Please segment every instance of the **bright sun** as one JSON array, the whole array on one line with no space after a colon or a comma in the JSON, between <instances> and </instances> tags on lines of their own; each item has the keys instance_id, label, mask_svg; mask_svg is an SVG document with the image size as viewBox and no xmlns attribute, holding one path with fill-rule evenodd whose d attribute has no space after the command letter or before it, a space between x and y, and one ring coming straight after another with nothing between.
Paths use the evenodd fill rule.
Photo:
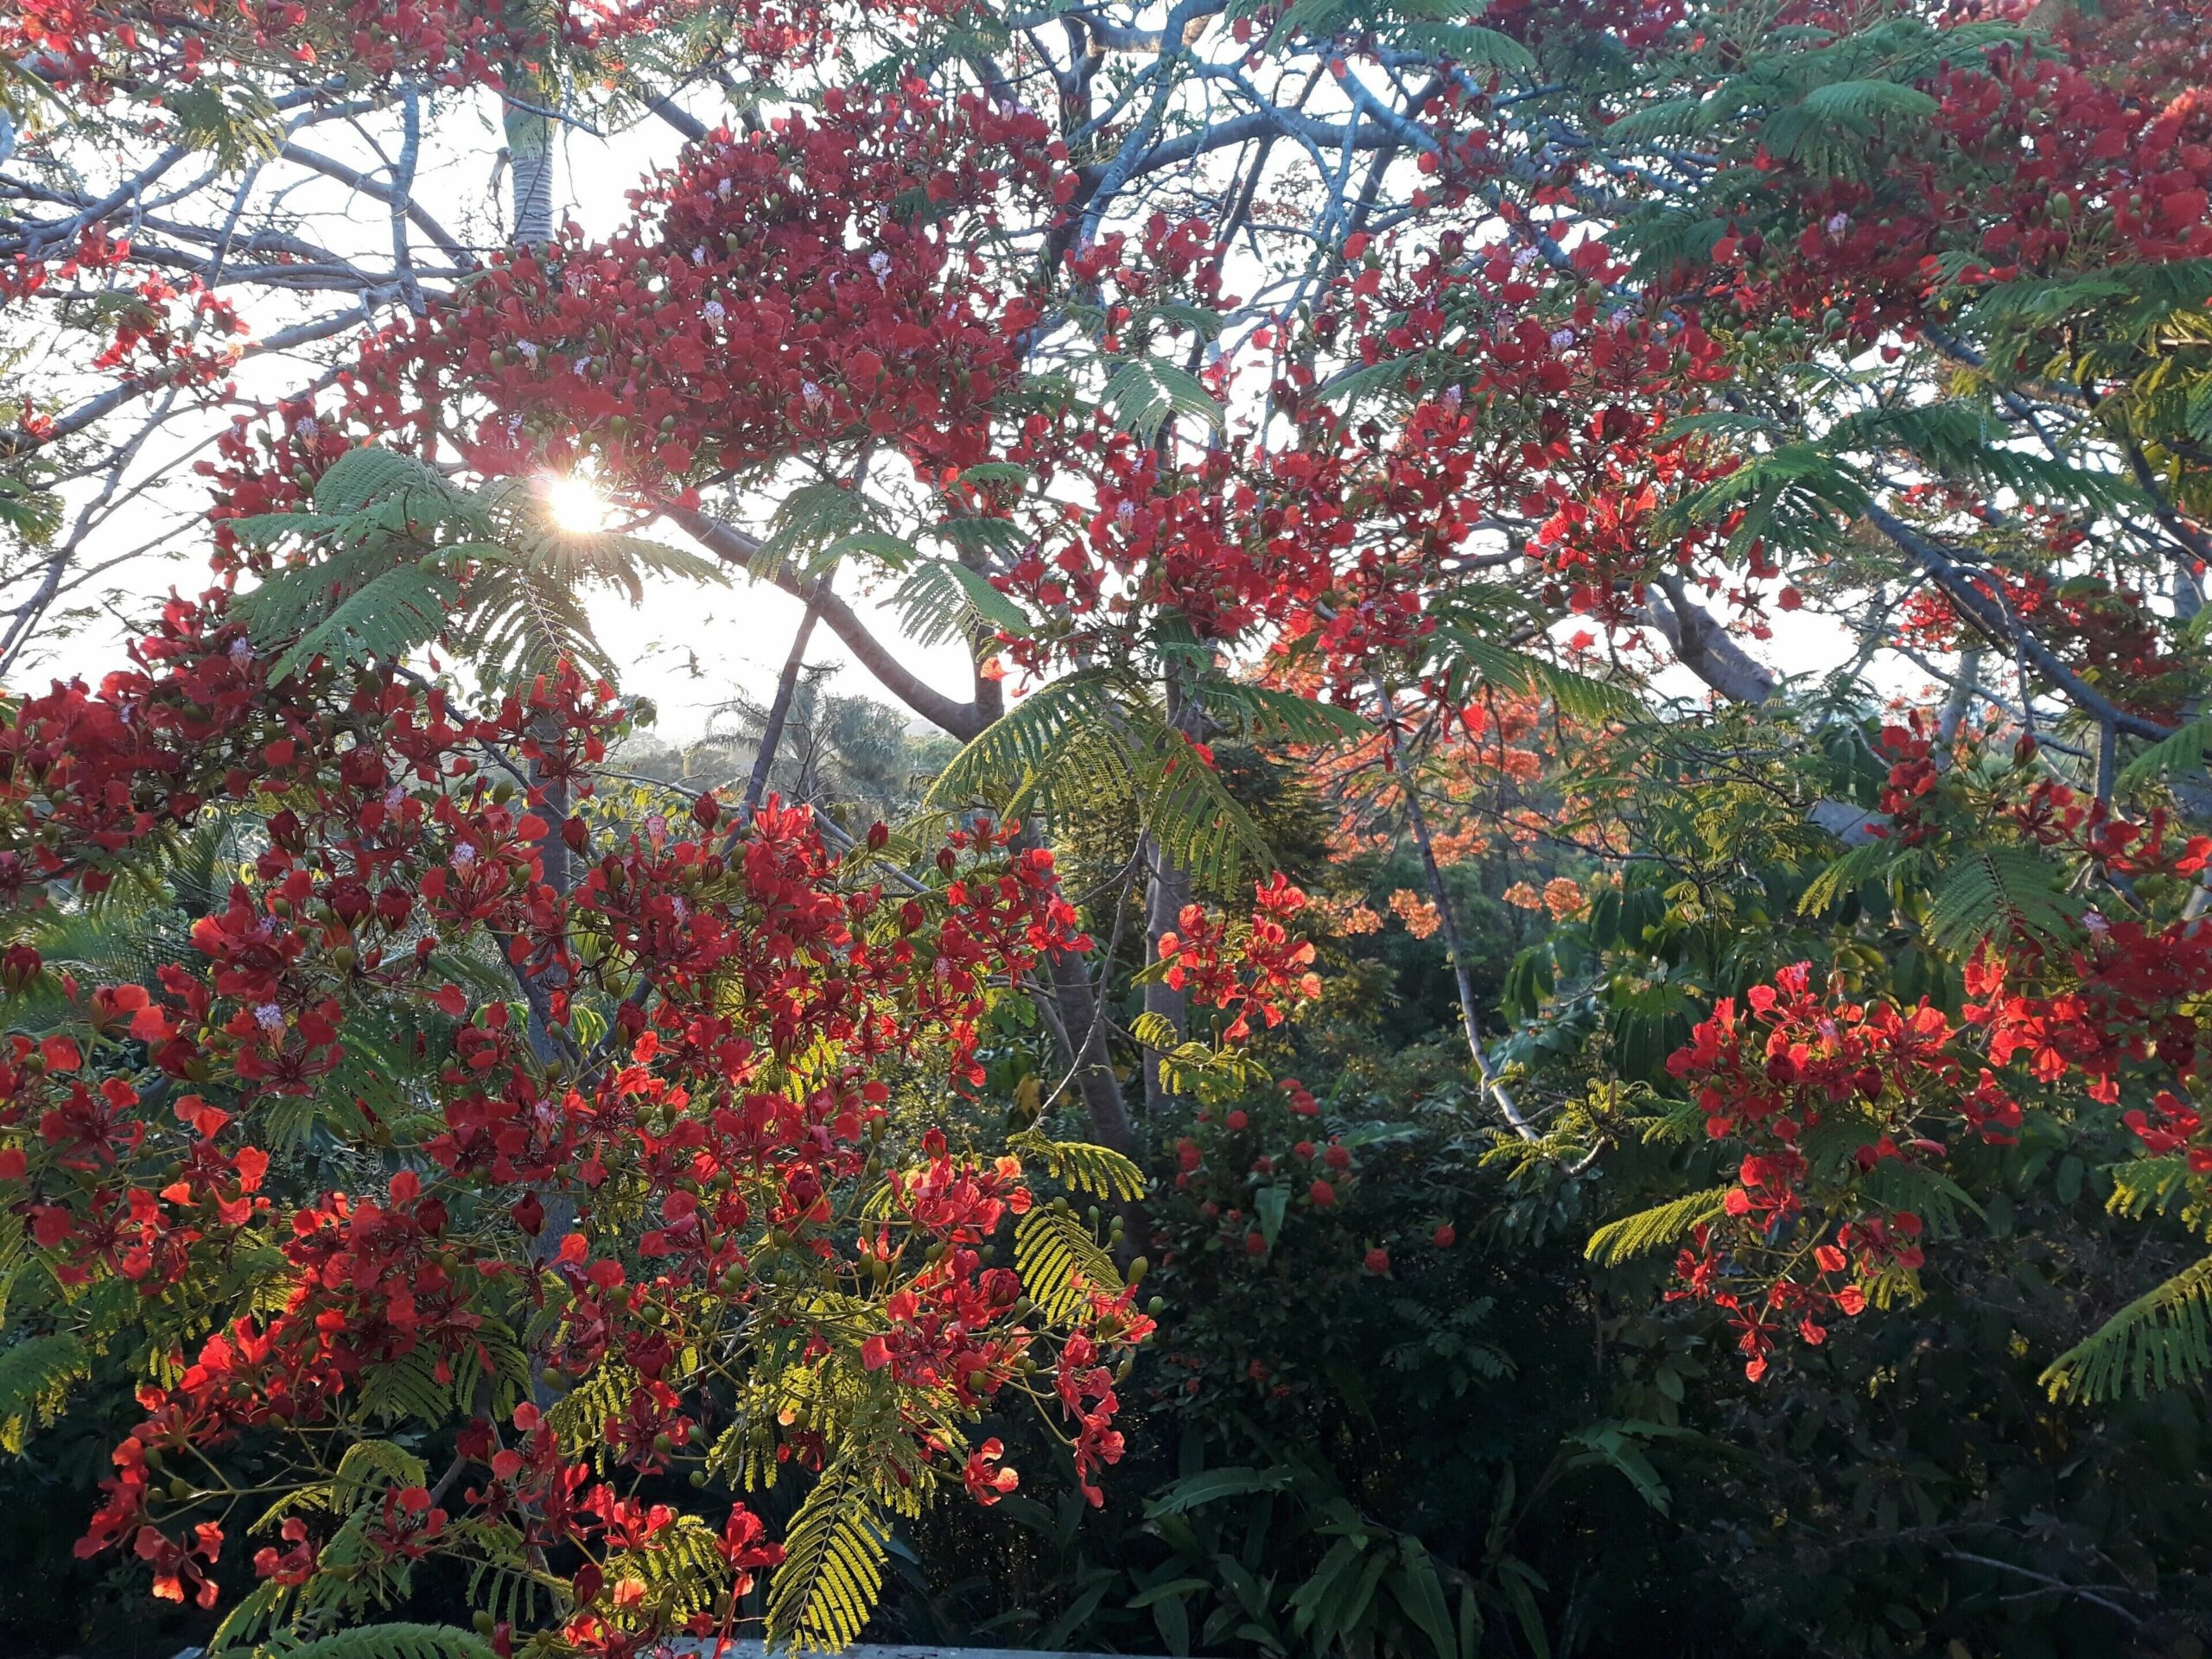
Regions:
<instances>
[{"instance_id":1,"label":"bright sun","mask_svg":"<svg viewBox=\"0 0 2212 1659\"><path fill-rule=\"evenodd\" d=\"M570 531L594 531L606 528L610 505L591 479L581 474L548 474L543 482L543 495L550 515L561 529Z\"/></svg>"}]
</instances>

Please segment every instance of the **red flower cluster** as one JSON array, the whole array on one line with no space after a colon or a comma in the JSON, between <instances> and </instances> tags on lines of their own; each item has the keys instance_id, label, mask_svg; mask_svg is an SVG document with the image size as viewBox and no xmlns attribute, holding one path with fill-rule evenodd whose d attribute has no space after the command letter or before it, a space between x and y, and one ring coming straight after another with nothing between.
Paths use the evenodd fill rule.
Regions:
<instances>
[{"instance_id":1,"label":"red flower cluster","mask_svg":"<svg viewBox=\"0 0 2212 1659\"><path fill-rule=\"evenodd\" d=\"M154 80L190 86L218 69L243 67L305 79L326 76L334 62L368 77L426 76L448 86L501 86L519 67L543 62L551 43L587 53L681 22L702 10L697 0L566 0L549 16L474 0L248 0L227 7L197 0L149 7L111 3L109 0L19 0L0 22L0 48L54 85L98 102ZM801 45L819 34L804 7L795 19L773 11L745 31L748 48Z\"/></svg>"},{"instance_id":2,"label":"red flower cluster","mask_svg":"<svg viewBox=\"0 0 2212 1659\"><path fill-rule=\"evenodd\" d=\"M1038 315L1015 280L988 257L1002 196L1012 191L1042 199L1066 181L1041 119L969 95L947 103L912 79L893 91L830 92L819 115L793 114L752 135L714 134L632 195L639 219L609 243L590 244L571 227L550 248L514 251L468 284L449 306L382 338L348 382L347 414L380 433L403 432L423 414L414 391L421 375L457 376L489 405L474 430L472 461L494 475L571 467L590 455L609 481L646 495L840 442L873 439L900 451L934 483L982 459L990 403L1018 371L1016 337Z\"/></svg>"},{"instance_id":3,"label":"red flower cluster","mask_svg":"<svg viewBox=\"0 0 2212 1659\"><path fill-rule=\"evenodd\" d=\"M1964 1040L1971 1033L1931 1006L1865 1005L1814 989L1809 966L1801 963L1746 993L1745 1007L1726 997L1668 1063L1669 1072L1694 1087L1711 1137L1738 1140L1748 1147L1723 1206L1726 1219L1699 1229L1695 1249L1681 1253L1676 1296L1708 1301L1728 1311L1751 1378L1763 1375L1779 1333L1793 1324L1805 1341L1821 1341L1826 1312L1859 1313L1884 1277L1920 1267L1921 1217L1884 1204L1878 1195L1885 1165L1928 1165L1942 1158L1955 1122L1993 1143L2011 1141L2021 1112L1989 1070L1975 1066Z\"/></svg>"},{"instance_id":4,"label":"red flower cluster","mask_svg":"<svg viewBox=\"0 0 2212 1659\"><path fill-rule=\"evenodd\" d=\"M1236 1013L1224 1035L1227 1041L1240 1042L1250 1035L1254 1014L1272 1028L1299 1005L1320 995L1319 976L1311 969L1315 953L1313 943L1294 931L1292 920L1307 902L1306 894L1277 871L1266 884L1255 883L1255 908L1249 918L1233 923L1211 917L1203 905L1185 906L1179 917L1179 930L1162 933L1157 947L1167 984L1187 993L1194 1002Z\"/></svg>"},{"instance_id":5,"label":"red flower cluster","mask_svg":"<svg viewBox=\"0 0 2212 1659\"><path fill-rule=\"evenodd\" d=\"M1992 1062L2002 1065L2018 1058L2040 1082L2053 1083L2078 1071L2093 1099L2109 1105L2120 1101L2123 1082L2141 1078L2158 1087L2188 1083L2203 1073L2212 1037L2202 1030L2195 1010L2212 983L2212 928L2202 919L2183 919L2159 928L2133 921L2093 925L2088 944L2053 963L2031 948L2009 956L1996 949L1985 949L1967 965L1966 1018L1986 1029Z\"/></svg>"},{"instance_id":6,"label":"red flower cluster","mask_svg":"<svg viewBox=\"0 0 2212 1659\"><path fill-rule=\"evenodd\" d=\"M1046 854L988 821L950 836L915 891L893 893L828 849L810 813L776 804L733 826L710 796L678 817L619 822L594 801L590 779L626 718L608 691L565 669L480 712L408 676L315 663L276 685L220 594L171 604L131 670L25 701L0 727L0 873L10 904L71 903L213 810L258 819L265 832L226 898L191 925L191 953L142 983L57 983L69 1010L62 1029L0 1045L0 1180L46 1270L69 1292L112 1278L151 1299L241 1282L210 1336L140 1392L146 1419L119 1447L85 1552L120 1546L151 1563L160 1593L210 1600L226 1455L270 1427L337 1460L372 1420L459 1427L467 1482L375 1478L359 1492L347 1563L325 1561L327 1528L298 1514L254 1558L262 1577L295 1589L327 1571L397 1573L429 1556L467 1554L484 1525L512 1525L531 1548L582 1552L568 1637L587 1651L619 1655L677 1627L711 1635L726 1618L639 1599L645 1557L677 1547L680 1518L626 1497L602 1470L651 1474L702 1459L713 1367L737 1330L773 1325L792 1389L878 1389L925 1462L967 1459L961 1427L1012 1388L1065 1409L1084 1484L1119 1454L1109 1361L1150 1331L1119 1285L1090 1286L1073 1322L1052 1330L982 1249L1032 1202L1018 1163L957 1153L932 1129L909 1165L887 1140L893 1091L973 1088L983 1014L1051 952L1088 949ZM303 1130L333 1139L375 1184L308 1189L285 1147ZM821 1463L831 1425L768 1414L747 1456ZM1262 895L1259 1000L1297 966L1279 893ZM722 1537L729 1589L776 1555L741 1510ZM16 989L54 981L34 949L14 947L4 969ZM980 1452L965 1484L995 1496L1015 1478ZM311 1458L290 1477L309 1485L332 1474Z\"/></svg>"},{"instance_id":7,"label":"red flower cluster","mask_svg":"<svg viewBox=\"0 0 2212 1659\"><path fill-rule=\"evenodd\" d=\"M2003 282L2122 257L2154 263L2203 257L2212 247L2212 105L2202 91L2202 67L2185 48L2208 26L2204 7L2194 0L2130 0L2058 19L2048 31L1958 53L1916 88L1936 105L1933 118L1891 132L1878 173L1861 178L1809 160L1759 151L1753 165L1765 178L1754 207L1713 251L1717 271L1708 286L1751 317L1787 315L1825 337L1871 344L1885 327L1935 321L1952 283ZM1974 21L1963 9L1948 22Z\"/></svg>"}]
</instances>

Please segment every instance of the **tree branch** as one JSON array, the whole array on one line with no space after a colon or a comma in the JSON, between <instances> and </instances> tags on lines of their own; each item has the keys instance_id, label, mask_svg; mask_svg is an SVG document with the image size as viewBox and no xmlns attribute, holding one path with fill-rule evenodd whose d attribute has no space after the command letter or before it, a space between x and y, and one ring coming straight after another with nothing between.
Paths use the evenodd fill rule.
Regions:
<instances>
[{"instance_id":1,"label":"tree branch","mask_svg":"<svg viewBox=\"0 0 2212 1659\"><path fill-rule=\"evenodd\" d=\"M898 661L888 646L877 638L844 601L828 592L824 586L819 594L820 617L884 687L917 715L964 741L972 741L989 723L976 703L963 703L936 690ZM728 563L741 567L805 602L817 597L796 573L785 568L766 568L759 557L762 545L753 537L704 512L663 502L658 510L707 550Z\"/></svg>"},{"instance_id":2,"label":"tree branch","mask_svg":"<svg viewBox=\"0 0 2212 1659\"><path fill-rule=\"evenodd\" d=\"M1866 518L1894 544L1912 557L1942 588L1977 631L1999 646L2015 647L2078 709L2123 733L2154 741L2171 735L2171 728L2125 709L2086 683L2031 631L2010 619L1980 586L1980 574L1955 560L1947 550L1923 537L1878 505L1868 503Z\"/></svg>"},{"instance_id":3,"label":"tree branch","mask_svg":"<svg viewBox=\"0 0 2212 1659\"><path fill-rule=\"evenodd\" d=\"M0 433L0 457L24 454L77 433L122 406L163 389L166 383L158 378L149 377L118 385L56 418L46 436L37 438L20 429ZM283 331L243 348L240 358L264 355L314 343L370 321L372 296L365 296L360 307Z\"/></svg>"},{"instance_id":4,"label":"tree branch","mask_svg":"<svg viewBox=\"0 0 2212 1659\"><path fill-rule=\"evenodd\" d=\"M279 152L279 158L300 164L397 209L403 209L407 218L436 246L457 264L467 265L476 264L475 256L442 227L435 219L412 200L411 191L404 192L387 186L340 161L295 143L286 143Z\"/></svg>"},{"instance_id":5,"label":"tree branch","mask_svg":"<svg viewBox=\"0 0 2212 1659\"><path fill-rule=\"evenodd\" d=\"M1669 645L1680 664L1729 701L1752 706L1765 702L1776 686L1773 674L1738 646L1713 617L1691 598L1681 577L1663 574L1647 588L1645 614Z\"/></svg>"}]
</instances>

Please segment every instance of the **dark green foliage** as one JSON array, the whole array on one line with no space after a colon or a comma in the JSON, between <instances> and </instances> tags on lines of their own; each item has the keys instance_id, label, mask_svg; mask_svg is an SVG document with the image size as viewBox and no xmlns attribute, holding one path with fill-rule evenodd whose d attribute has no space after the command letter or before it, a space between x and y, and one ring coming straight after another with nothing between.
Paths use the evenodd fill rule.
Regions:
<instances>
[{"instance_id":1,"label":"dark green foliage","mask_svg":"<svg viewBox=\"0 0 2212 1659\"><path fill-rule=\"evenodd\" d=\"M1956 1010L1965 993L1926 936L2069 938L2080 911L2068 870L2022 849L1840 845L1810 817L1820 801L1871 803L1883 772L1855 721L1786 742L1726 718L1638 737L1653 781L1631 803L1639 859L1579 919L1553 924L1481 896L1561 872L1536 860L1449 872L1483 989L1519 1027L1504 1045L1555 1144L1610 1148L1581 1176L1498 1134L1469 1074L1441 948L1394 925L1328 944L1326 995L1265 1058L1319 1098L1319 1117L1296 1117L1273 1088L1154 1122L1147 1295L1158 1294L1162 1338L1123 1387L1129 1454L1095 1512L1054 1471L1054 1448L1003 1427L1023 1488L989 1512L943 1510L903 1535L881 1632L922 1639L1143 1652L1429 1658L1443 1655L2195 1655L2212 1626L2212 1485L2203 1465L2199 1222L2117 1131L2097 1142L2032 1113L2018 1146L1967 1148L1942 1182L1904 1170L1885 1201L1923 1211L1936 1237L1918 1300L1841 1322L1752 1384L1711 1311L1662 1300L1679 1248L1717 1210L1733 1172L1668 1076L1666 1058L1711 1004L1800 959ZM1367 855L1335 877L1376 908L1420 879L1410 861ZM1334 1137L1351 1153L1343 1173L1292 1147ZM2136 1374L2191 1384L2139 1397Z\"/></svg>"}]
</instances>

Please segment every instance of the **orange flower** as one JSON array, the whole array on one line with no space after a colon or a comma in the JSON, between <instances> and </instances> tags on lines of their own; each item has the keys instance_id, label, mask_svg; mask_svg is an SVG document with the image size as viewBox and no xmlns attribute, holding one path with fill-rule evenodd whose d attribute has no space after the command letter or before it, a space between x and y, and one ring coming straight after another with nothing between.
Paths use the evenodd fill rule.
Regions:
<instances>
[{"instance_id":1,"label":"orange flower","mask_svg":"<svg viewBox=\"0 0 2212 1659\"><path fill-rule=\"evenodd\" d=\"M1380 916L1367 904L1357 900L1325 898L1313 901L1313 908L1327 921L1334 932L1340 937L1359 936L1378 931L1382 925Z\"/></svg>"},{"instance_id":2,"label":"orange flower","mask_svg":"<svg viewBox=\"0 0 2212 1659\"><path fill-rule=\"evenodd\" d=\"M1399 889L1391 895L1389 904L1391 911L1414 938L1425 939L1435 933L1441 924L1435 905L1407 889Z\"/></svg>"},{"instance_id":3,"label":"orange flower","mask_svg":"<svg viewBox=\"0 0 2212 1659\"><path fill-rule=\"evenodd\" d=\"M1586 908L1587 899L1579 884L1571 878L1559 877L1548 881L1542 891L1542 902L1556 919L1566 920L1579 915Z\"/></svg>"}]
</instances>

